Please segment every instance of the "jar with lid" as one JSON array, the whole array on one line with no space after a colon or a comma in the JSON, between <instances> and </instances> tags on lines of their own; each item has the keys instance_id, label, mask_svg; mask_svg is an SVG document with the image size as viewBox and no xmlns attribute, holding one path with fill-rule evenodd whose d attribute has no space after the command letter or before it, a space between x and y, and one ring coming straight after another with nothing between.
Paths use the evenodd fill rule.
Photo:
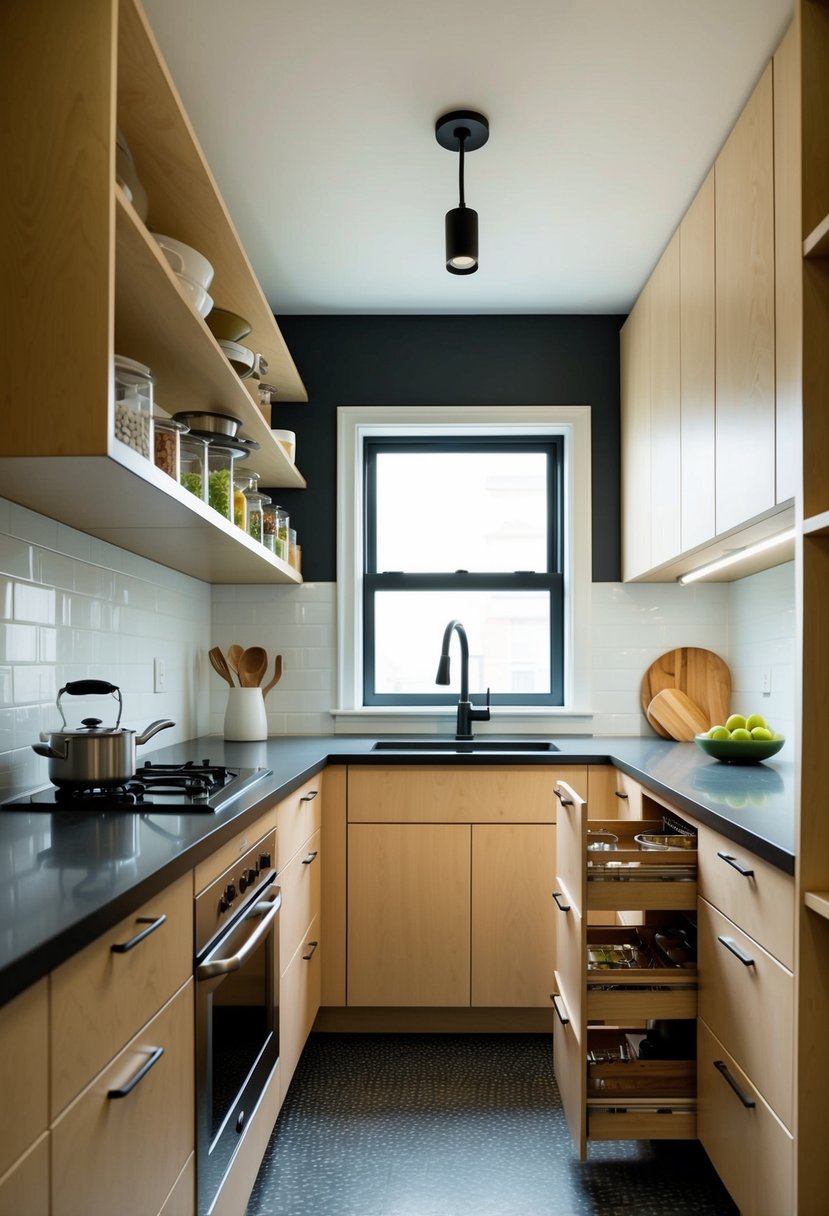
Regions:
<instances>
[{"instance_id":1,"label":"jar with lid","mask_svg":"<svg viewBox=\"0 0 829 1216\"><path fill-rule=\"evenodd\" d=\"M271 500L267 504L263 503L262 543L269 552L276 553L277 506Z\"/></svg>"},{"instance_id":2,"label":"jar with lid","mask_svg":"<svg viewBox=\"0 0 829 1216\"><path fill-rule=\"evenodd\" d=\"M275 540L274 549L275 555L284 561L288 562L289 540L289 514L287 510L277 504L275 508Z\"/></svg>"},{"instance_id":3,"label":"jar with lid","mask_svg":"<svg viewBox=\"0 0 829 1216\"><path fill-rule=\"evenodd\" d=\"M207 457L208 440L194 434L182 432L179 442L180 474L179 476L180 484L203 502L207 502L207 486L208 482Z\"/></svg>"},{"instance_id":4,"label":"jar with lid","mask_svg":"<svg viewBox=\"0 0 829 1216\"><path fill-rule=\"evenodd\" d=\"M148 367L134 360L118 355L114 355L114 436L146 458L150 460L152 451L153 375Z\"/></svg>"},{"instance_id":5,"label":"jar with lid","mask_svg":"<svg viewBox=\"0 0 829 1216\"><path fill-rule=\"evenodd\" d=\"M300 550L297 544L297 533L295 529L289 529L288 561L291 566L298 570L300 558Z\"/></svg>"},{"instance_id":6,"label":"jar with lid","mask_svg":"<svg viewBox=\"0 0 829 1216\"><path fill-rule=\"evenodd\" d=\"M234 522L234 461L247 454L246 450L228 444L211 441L207 450L208 472L208 486L207 501L216 511L230 521Z\"/></svg>"},{"instance_id":7,"label":"jar with lid","mask_svg":"<svg viewBox=\"0 0 829 1216\"><path fill-rule=\"evenodd\" d=\"M170 418L154 416L153 424L154 464L160 469L176 480L180 481L180 436L190 431L187 426Z\"/></svg>"},{"instance_id":8,"label":"jar with lid","mask_svg":"<svg viewBox=\"0 0 829 1216\"><path fill-rule=\"evenodd\" d=\"M244 531L248 532L248 504L246 492L250 490L255 491L260 476L257 472L237 466L234 470L233 479L233 519L237 526Z\"/></svg>"},{"instance_id":9,"label":"jar with lid","mask_svg":"<svg viewBox=\"0 0 829 1216\"><path fill-rule=\"evenodd\" d=\"M248 534L256 541L263 543L264 524L263 517L263 510L264 506L272 503L272 499L268 496L253 490L247 490L245 494L248 506Z\"/></svg>"}]
</instances>

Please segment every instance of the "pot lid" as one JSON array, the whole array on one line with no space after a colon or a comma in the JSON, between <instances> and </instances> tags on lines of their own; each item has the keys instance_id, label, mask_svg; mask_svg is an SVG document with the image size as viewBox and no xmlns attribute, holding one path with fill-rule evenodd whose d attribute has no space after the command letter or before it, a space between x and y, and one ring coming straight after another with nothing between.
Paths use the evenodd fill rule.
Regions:
<instances>
[{"instance_id":1,"label":"pot lid","mask_svg":"<svg viewBox=\"0 0 829 1216\"><path fill-rule=\"evenodd\" d=\"M78 729L64 728L50 732L51 736L60 738L71 737L107 736L118 737L136 732L119 726L103 726L101 719L90 717L82 719L81 725Z\"/></svg>"}]
</instances>

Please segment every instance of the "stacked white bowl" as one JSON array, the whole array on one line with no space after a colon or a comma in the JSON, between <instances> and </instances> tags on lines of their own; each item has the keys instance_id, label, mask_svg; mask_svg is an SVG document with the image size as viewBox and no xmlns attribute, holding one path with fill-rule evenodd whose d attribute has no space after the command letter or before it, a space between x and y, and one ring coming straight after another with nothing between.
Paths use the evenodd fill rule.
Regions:
<instances>
[{"instance_id":1,"label":"stacked white bowl","mask_svg":"<svg viewBox=\"0 0 829 1216\"><path fill-rule=\"evenodd\" d=\"M214 277L214 269L210 262L197 250L180 241L165 235L153 233L154 238L160 247L177 278L188 295L195 310L203 317L207 316L213 306L213 301L208 291Z\"/></svg>"}]
</instances>

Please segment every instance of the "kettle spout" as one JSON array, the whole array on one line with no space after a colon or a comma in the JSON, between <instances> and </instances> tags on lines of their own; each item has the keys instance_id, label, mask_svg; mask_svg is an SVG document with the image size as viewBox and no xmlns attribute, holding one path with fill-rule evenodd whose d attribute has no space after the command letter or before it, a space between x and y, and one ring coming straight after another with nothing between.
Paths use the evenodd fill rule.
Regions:
<instances>
[{"instance_id":1,"label":"kettle spout","mask_svg":"<svg viewBox=\"0 0 829 1216\"><path fill-rule=\"evenodd\" d=\"M166 719L161 720L157 720L150 724L141 734L137 735L135 741L137 745L142 745L163 729L172 727L176 724L172 720Z\"/></svg>"}]
</instances>

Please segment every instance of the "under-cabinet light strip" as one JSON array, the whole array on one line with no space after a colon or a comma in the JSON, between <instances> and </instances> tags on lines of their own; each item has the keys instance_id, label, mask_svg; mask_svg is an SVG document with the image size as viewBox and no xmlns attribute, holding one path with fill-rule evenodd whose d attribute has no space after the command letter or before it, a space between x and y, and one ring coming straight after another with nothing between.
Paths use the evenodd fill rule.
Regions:
<instances>
[{"instance_id":1,"label":"under-cabinet light strip","mask_svg":"<svg viewBox=\"0 0 829 1216\"><path fill-rule=\"evenodd\" d=\"M794 527L782 532L727 554L722 557L678 577L677 581L682 585L703 579L714 573L774 547L793 538L797 532Z\"/></svg>"}]
</instances>

